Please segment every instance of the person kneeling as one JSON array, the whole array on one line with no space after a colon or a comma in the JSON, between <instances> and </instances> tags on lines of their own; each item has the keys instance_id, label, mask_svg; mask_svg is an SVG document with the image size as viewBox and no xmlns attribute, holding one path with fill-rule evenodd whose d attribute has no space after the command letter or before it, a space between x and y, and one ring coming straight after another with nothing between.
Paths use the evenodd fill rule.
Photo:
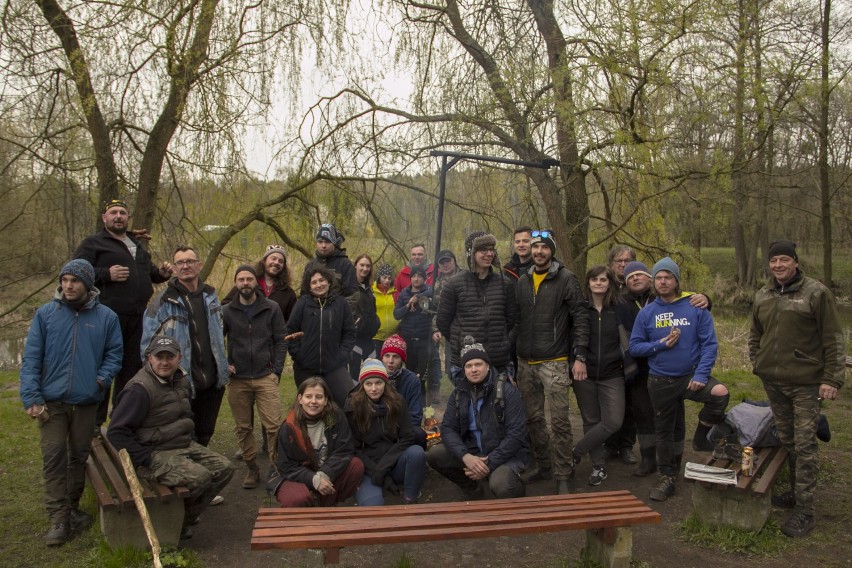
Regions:
<instances>
[{"instance_id":1,"label":"person kneeling","mask_svg":"<svg viewBox=\"0 0 852 568\"><path fill-rule=\"evenodd\" d=\"M406 404L388 381L388 375L383 363L375 359L366 359L362 364L359 375L359 386L350 396L347 402L346 413L355 441L355 455L363 462L365 473L362 481L356 492L356 500L359 506L379 506L384 504L383 488L394 491L401 485L403 492L403 504L412 504L417 501L425 475L426 465L424 449L415 443Z\"/></svg>"},{"instance_id":2,"label":"person kneeling","mask_svg":"<svg viewBox=\"0 0 852 568\"><path fill-rule=\"evenodd\" d=\"M520 394L514 386L496 373L482 345L474 342L473 338L466 337L460 356L465 379L454 390L449 398L441 427L442 444L434 446L427 451L427 461L431 467L464 490L467 497L473 499L481 497L483 493L482 481L487 480L491 491L498 499L525 496L525 485L519 474L529 462L529 441L523 404Z\"/></svg>"},{"instance_id":3,"label":"person kneeling","mask_svg":"<svg viewBox=\"0 0 852 568\"><path fill-rule=\"evenodd\" d=\"M119 394L107 434L109 440L117 450L127 449L139 477L171 487L186 486L190 492L189 498L184 501L185 515L180 539L188 539L193 535L189 525L197 524L199 516L232 478L234 469L227 458L192 440L194 425L191 408L189 380L179 366L181 355L179 344L170 336L158 335L153 337L146 351L146 364L127 384Z\"/></svg>"},{"instance_id":4,"label":"person kneeling","mask_svg":"<svg viewBox=\"0 0 852 568\"><path fill-rule=\"evenodd\" d=\"M267 489L277 500L282 507L333 506L354 495L364 473L363 463L355 456L352 432L344 414L333 402L330 389L321 377L308 377L299 386L295 402L279 431L277 445L276 473L267 484Z\"/></svg>"}]
</instances>

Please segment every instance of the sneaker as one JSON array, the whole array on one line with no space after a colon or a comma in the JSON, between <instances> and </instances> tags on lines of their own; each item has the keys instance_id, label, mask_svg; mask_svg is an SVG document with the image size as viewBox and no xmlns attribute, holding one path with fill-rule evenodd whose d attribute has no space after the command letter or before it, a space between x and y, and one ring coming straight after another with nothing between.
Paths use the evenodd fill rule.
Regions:
<instances>
[{"instance_id":1,"label":"sneaker","mask_svg":"<svg viewBox=\"0 0 852 568\"><path fill-rule=\"evenodd\" d=\"M788 491L778 495L772 495L771 500L772 506L786 509L790 509L794 508L795 504L795 495L792 491Z\"/></svg>"},{"instance_id":2,"label":"sneaker","mask_svg":"<svg viewBox=\"0 0 852 568\"><path fill-rule=\"evenodd\" d=\"M810 533L815 526L816 522L814 516L805 514L800 512L794 512L792 516L781 526L781 532L787 536L795 538L803 537Z\"/></svg>"},{"instance_id":3,"label":"sneaker","mask_svg":"<svg viewBox=\"0 0 852 568\"><path fill-rule=\"evenodd\" d=\"M649 496L651 500L660 501L664 501L666 500L675 493L675 478L667 475L661 475L657 485L652 489Z\"/></svg>"},{"instance_id":4,"label":"sneaker","mask_svg":"<svg viewBox=\"0 0 852 568\"><path fill-rule=\"evenodd\" d=\"M603 481L607 479L607 474L604 467L600 466L594 466L590 477L588 481L588 485L592 486L596 486L600 485Z\"/></svg>"},{"instance_id":5,"label":"sneaker","mask_svg":"<svg viewBox=\"0 0 852 568\"><path fill-rule=\"evenodd\" d=\"M61 546L70 540L70 527L68 522L64 521L59 521L57 522L52 522L50 530L45 535L44 539L47 546Z\"/></svg>"},{"instance_id":6,"label":"sneaker","mask_svg":"<svg viewBox=\"0 0 852 568\"><path fill-rule=\"evenodd\" d=\"M77 508L72 508L70 515L70 527L72 532L82 532L92 526L94 518L91 515Z\"/></svg>"},{"instance_id":7,"label":"sneaker","mask_svg":"<svg viewBox=\"0 0 852 568\"><path fill-rule=\"evenodd\" d=\"M224 502L224 497L220 495L217 495L210 501L209 506L215 506L219 505Z\"/></svg>"},{"instance_id":8,"label":"sneaker","mask_svg":"<svg viewBox=\"0 0 852 568\"><path fill-rule=\"evenodd\" d=\"M620 451L620 455L622 463L629 465L634 465L638 463L638 460L635 454L631 448L622 448Z\"/></svg>"}]
</instances>

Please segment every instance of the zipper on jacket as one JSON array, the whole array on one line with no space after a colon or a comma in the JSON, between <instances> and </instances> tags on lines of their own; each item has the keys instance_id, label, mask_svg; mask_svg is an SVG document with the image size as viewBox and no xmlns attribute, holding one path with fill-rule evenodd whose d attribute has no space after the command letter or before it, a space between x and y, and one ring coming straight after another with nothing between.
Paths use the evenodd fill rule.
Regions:
<instances>
[{"instance_id":1,"label":"zipper on jacket","mask_svg":"<svg viewBox=\"0 0 852 568\"><path fill-rule=\"evenodd\" d=\"M71 357L69 362L70 374L68 387L66 393L66 398L71 395L74 379L74 362L76 357L76 353L78 330L80 312L76 311L74 319L71 350Z\"/></svg>"}]
</instances>

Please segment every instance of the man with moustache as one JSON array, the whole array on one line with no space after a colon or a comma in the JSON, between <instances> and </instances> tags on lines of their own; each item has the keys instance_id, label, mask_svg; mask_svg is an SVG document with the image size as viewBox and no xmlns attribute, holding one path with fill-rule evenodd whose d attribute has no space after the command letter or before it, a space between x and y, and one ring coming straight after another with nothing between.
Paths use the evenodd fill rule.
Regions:
<instances>
[{"instance_id":1,"label":"man with moustache","mask_svg":"<svg viewBox=\"0 0 852 568\"><path fill-rule=\"evenodd\" d=\"M805 276L799 267L795 243L783 239L769 245L768 255L771 280L756 294L751 317L751 328L748 345L754 373L761 379L772 409L779 439L788 453L791 473L791 491L774 497L773 505L794 509L793 513L781 527L781 532L790 537L805 537L816 525L814 498L819 469L816 431L820 413L821 399L834 400L845 381L845 342L835 299L828 288L816 280Z\"/></svg>"},{"instance_id":2,"label":"man with moustache","mask_svg":"<svg viewBox=\"0 0 852 568\"><path fill-rule=\"evenodd\" d=\"M116 199L105 204L102 215L103 229L98 233L85 238L74 253L74 257L88 261L95 269L95 284L100 291L99 302L115 311L119 318L124 346L124 351L121 370L115 378L112 396L114 402L128 380L133 377L143 364L139 356L139 347L142 335L142 323L144 311L153 293L153 284L168 281L173 267L167 262L155 267L150 255L135 235L129 231L129 208L124 200ZM110 396L108 391L98 408L97 425L101 425L106 420Z\"/></svg>"},{"instance_id":3,"label":"man with moustache","mask_svg":"<svg viewBox=\"0 0 852 568\"><path fill-rule=\"evenodd\" d=\"M432 288L434 280L434 272L435 266L429 262L426 253L425 244L419 243L412 246L410 250L410 258L408 263L400 270L395 279L394 286L397 292L397 299L401 291L411 285L411 269L414 267L422 267L426 276L425 284Z\"/></svg>"},{"instance_id":4,"label":"man with moustache","mask_svg":"<svg viewBox=\"0 0 852 568\"><path fill-rule=\"evenodd\" d=\"M59 275L59 286L52 300L38 309L33 319L26 341L20 372L20 398L28 416L39 421L40 443L43 461L44 503L50 518L51 527L44 537L47 546L59 546L70 540L72 532L78 532L92 524L92 517L78 508L85 487L84 465L89 455L98 404L105 397L114 376L120 371L123 350L119 319L110 309L99 303L93 267L86 260L76 259L65 264Z\"/></svg>"},{"instance_id":5,"label":"man with moustache","mask_svg":"<svg viewBox=\"0 0 852 568\"><path fill-rule=\"evenodd\" d=\"M167 335L175 338L181 349L181 359L187 372L191 391L192 414L195 426L194 439L203 446L207 446L214 432L219 411L229 377L224 344L222 310L214 288L200 280L201 263L194 248L182 244L174 252L173 259L176 275L169 283L167 288L155 297L145 312L141 350L144 357L151 340L155 335Z\"/></svg>"},{"instance_id":6,"label":"man with moustache","mask_svg":"<svg viewBox=\"0 0 852 568\"><path fill-rule=\"evenodd\" d=\"M279 383L286 355L286 323L277 304L269 300L258 292L257 276L254 267L243 265L236 269L235 280L239 299L223 307L224 334L227 339L228 369L231 379L228 388L228 400L235 421L235 430L247 471L241 487L251 490L258 485L260 476L256 460L257 452L253 432L253 407L256 402L270 452L270 462L275 464L276 439L281 419Z\"/></svg>"},{"instance_id":7,"label":"man with moustache","mask_svg":"<svg viewBox=\"0 0 852 568\"><path fill-rule=\"evenodd\" d=\"M146 351L146 363L118 397L115 411L107 432L108 439L117 450L126 449L139 477L171 487L184 486L190 490L189 498L184 501L185 514L180 537L183 541L192 537L191 526L197 523L199 516L232 478L233 469L227 458L193 441L192 436L194 428L190 402L190 383L180 366L181 348L174 338L162 334L153 337Z\"/></svg>"},{"instance_id":8,"label":"man with moustache","mask_svg":"<svg viewBox=\"0 0 852 568\"><path fill-rule=\"evenodd\" d=\"M569 481L574 475L572 452L573 442L569 411L569 389L573 378L583 381L586 377L586 354L589 342L590 325L588 312L576 276L568 269L553 259L556 246L550 231L531 231L531 252L533 265L519 278L516 297L518 320L513 333L519 360L517 383L523 398L528 429L531 437L534 461L522 475L527 482L555 477L557 494L569 494ZM545 401L549 406L552 434L548 430L545 414Z\"/></svg>"}]
</instances>

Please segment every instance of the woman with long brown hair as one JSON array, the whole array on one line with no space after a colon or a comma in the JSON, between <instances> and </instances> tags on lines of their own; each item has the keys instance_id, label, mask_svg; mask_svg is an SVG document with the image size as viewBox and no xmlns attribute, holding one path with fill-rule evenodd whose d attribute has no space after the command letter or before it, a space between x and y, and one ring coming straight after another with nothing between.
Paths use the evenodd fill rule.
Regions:
<instances>
[{"instance_id":1,"label":"woman with long brown hair","mask_svg":"<svg viewBox=\"0 0 852 568\"><path fill-rule=\"evenodd\" d=\"M295 402L279 431L276 465L278 474L268 481L267 489L283 507L332 506L353 496L363 476L364 465L354 454L354 446L351 429L345 415L333 402L330 389L321 377L310 377L300 383Z\"/></svg>"},{"instance_id":2,"label":"woman with long brown hair","mask_svg":"<svg viewBox=\"0 0 852 568\"><path fill-rule=\"evenodd\" d=\"M364 463L364 477L356 493L356 500L359 506L375 506L384 504L384 489L395 490L401 486L404 504L415 503L419 496L426 470L425 452L415 441L406 403L388 380L388 374L382 362L375 359L366 359L362 365L359 376L359 387L352 392L345 408L355 443L355 455Z\"/></svg>"}]
</instances>

